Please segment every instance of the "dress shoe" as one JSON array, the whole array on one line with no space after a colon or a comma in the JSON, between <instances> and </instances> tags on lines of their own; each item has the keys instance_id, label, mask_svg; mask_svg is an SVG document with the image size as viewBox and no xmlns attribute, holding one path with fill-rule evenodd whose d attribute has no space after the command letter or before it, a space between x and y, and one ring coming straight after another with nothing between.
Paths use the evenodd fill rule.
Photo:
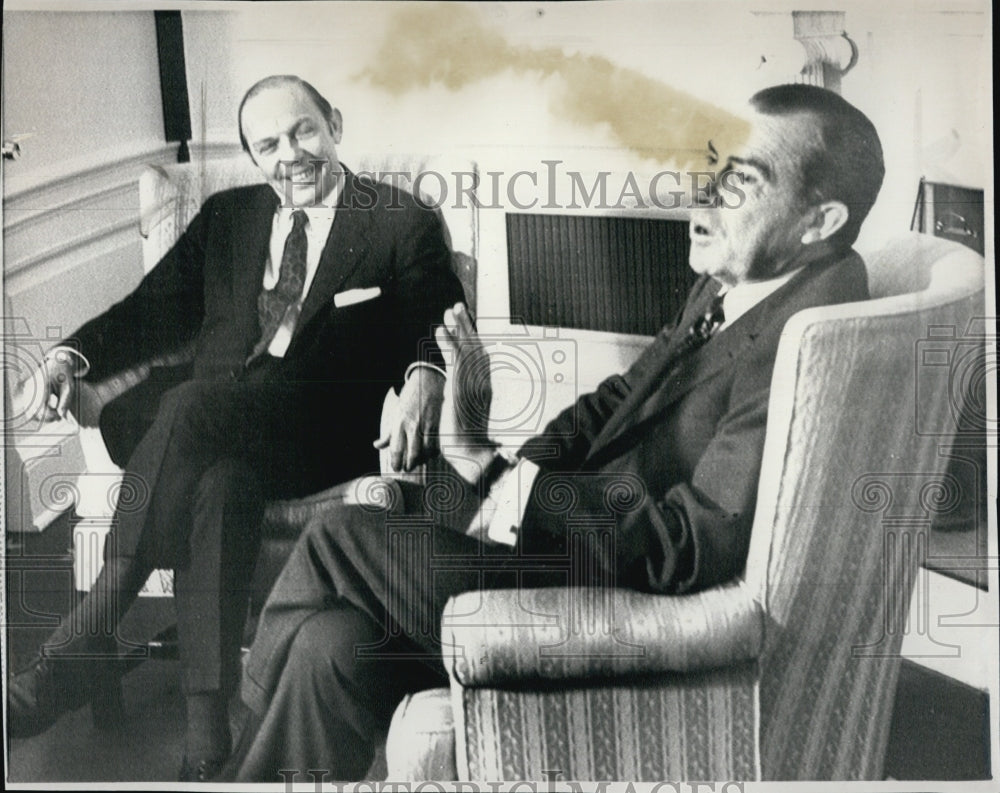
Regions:
<instances>
[{"instance_id":1,"label":"dress shoe","mask_svg":"<svg viewBox=\"0 0 1000 793\"><path fill-rule=\"evenodd\" d=\"M89 700L89 687L79 673L79 661L39 657L27 669L11 677L8 682L8 733L11 738L28 738L45 732L64 713L79 708Z\"/></svg>"},{"instance_id":2,"label":"dress shoe","mask_svg":"<svg viewBox=\"0 0 1000 793\"><path fill-rule=\"evenodd\" d=\"M216 779L226 762L226 758L207 758L193 759L185 755L182 760L181 769L177 781L186 782L207 782Z\"/></svg>"}]
</instances>

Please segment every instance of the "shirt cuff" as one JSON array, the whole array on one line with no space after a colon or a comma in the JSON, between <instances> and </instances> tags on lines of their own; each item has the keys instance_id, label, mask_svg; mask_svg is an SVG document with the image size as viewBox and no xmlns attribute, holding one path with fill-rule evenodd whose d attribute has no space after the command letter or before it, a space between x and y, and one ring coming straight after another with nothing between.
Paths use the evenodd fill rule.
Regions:
<instances>
[{"instance_id":1,"label":"shirt cuff","mask_svg":"<svg viewBox=\"0 0 1000 793\"><path fill-rule=\"evenodd\" d=\"M441 367L429 362L423 361L415 361L409 365L405 371L403 381L407 382L414 371L419 368L426 368L434 371L447 378L447 372Z\"/></svg>"},{"instance_id":2,"label":"shirt cuff","mask_svg":"<svg viewBox=\"0 0 1000 793\"><path fill-rule=\"evenodd\" d=\"M498 479L488 497L496 503L496 509L489 524L487 535L489 539L499 544L515 546L533 485L540 469L534 462L522 458Z\"/></svg>"},{"instance_id":3,"label":"shirt cuff","mask_svg":"<svg viewBox=\"0 0 1000 793\"><path fill-rule=\"evenodd\" d=\"M67 361L69 357L75 357L78 361L80 365L74 368L74 377L81 378L85 376L90 370L91 366L89 360L79 351L71 347L64 345L57 345L49 350L45 355L45 358L54 357L58 362L63 362Z\"/></svg>"}]
</instances>

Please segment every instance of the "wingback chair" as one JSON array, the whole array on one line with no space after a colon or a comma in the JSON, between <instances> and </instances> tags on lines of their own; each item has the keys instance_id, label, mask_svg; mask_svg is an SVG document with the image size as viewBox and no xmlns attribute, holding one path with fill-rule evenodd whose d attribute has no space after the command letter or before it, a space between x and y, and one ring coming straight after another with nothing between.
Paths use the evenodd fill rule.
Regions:
<instances>
[{"instance_id":1,"label":"wingback chair","mask_svg":"<svg viewBox=\"0 0 1000 793\"><path fill-rule=\"evenodd\" d=\"M149 272L170 249L210 195L221 190L261 182L261 174L244 153L234 157L183 164L151 165L144 169L139 179L140 225L144 272ZM256 605L260 605L277 576L294 541L311 518L342 498L344 489L336 486L307 498L269 502L265 508L262 545L252 588ZM451 196L447 200L426 191L427 202L439 207L452 253L452 265L463 286L469 307L476 305L476 268L478 237L478 208L467 196L460 201ZM407 173L413 181L422 173L442 174L446 183L455 184L456 173L475 173L476 164L439 157L424 157L399 154L386 156L364 156L347 163L353 172L386 179L390 173ZM80 425L95 428L102 406L148 376L151 365L181 362L189 351L182 351L163 359L152 360L103 382L86 387L80 397ZM116 682L106 681L100 688L104 695L94 702L94 721L105 726L119 722L119 693ZM168 594L172 591L172 577L168 571L158 571L156 577ZM101 444L97 430L83 434L83 444ZM98 451L84 455L89 459L110 461ZM388 473L388 451L382 455L382 473ZM97 560L81 566L96 572ZM437 178L426 179L427 186L441 183ZM400 185L412 192L413 185L401 180ZM373 440L380 428L372 427ZM473 178L461 177L467 185ZM117 470L99 472L113 475ZM97 550L95 542L86 544Z\"/></svg>"},{"instance_id":2,"label":"wingback chair","mask_svg":"<svg viewBox=\"0 0 1000 793\"><path fill-rule=\"evenodd\" d=\"M984 259L965 247L913 232L867 256L872 301L805 310L788 321L777 354L759 490L748 561L743 575L730 583L688 596L657 596L622 590L540 589L467 593L450 600L441 625L450 687L407 696L395 713L386 748L389 779L516 780L797 780L881 779L906 617L933 516L955 505L954 483L945 479L946 454L956 431L957 406L947 364L958 343L983 331L974 322L984 314Z\"/></svg>"}]
</instances>

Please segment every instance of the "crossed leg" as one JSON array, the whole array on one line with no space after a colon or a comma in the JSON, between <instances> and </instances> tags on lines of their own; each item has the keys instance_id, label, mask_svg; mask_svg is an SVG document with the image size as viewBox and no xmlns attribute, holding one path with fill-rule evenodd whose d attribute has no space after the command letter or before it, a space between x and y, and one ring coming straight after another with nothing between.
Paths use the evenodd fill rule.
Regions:
<instances>
[{"instance_id":1,"label":"crossed leg","mask_svg":"<svg viewBox=\"0 0 1000 793\"><path fill-rule=\"evenodd\" d=\"M244 671L242 697L257 716L249 722L232 766L240 781L279 781L292 771L327 773L330 780L356 780L362 778L385 734L394 709L406 693L447 683L441 656L440 621L446 601L452 595L479 588L514 587L518 582L517 558L506 548L485 546L477 540L434 522L422 503L425 490L402 483L403 504L388 512L343 504L330 509L307 528L294 549L265 606ZM458 507L452 518L459 521L468 504Z\"/></svg>"}]
</instances>

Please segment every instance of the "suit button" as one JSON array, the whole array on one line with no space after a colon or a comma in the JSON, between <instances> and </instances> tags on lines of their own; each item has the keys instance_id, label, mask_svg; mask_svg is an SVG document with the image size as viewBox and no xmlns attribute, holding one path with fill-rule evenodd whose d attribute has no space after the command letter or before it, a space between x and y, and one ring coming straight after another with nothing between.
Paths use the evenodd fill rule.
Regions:
<instances>
[{"instance_id":1,"label":"suit button","mask_svg":"<svg viewBox=\"0 0 1000 793\"><path fill-rule=\"evenodd\" d=\"M229 376L232 381L237 381L241 379L242 373L242 369L239 367L232 367L229 371Z\"/></svg>"}]
</instances>

